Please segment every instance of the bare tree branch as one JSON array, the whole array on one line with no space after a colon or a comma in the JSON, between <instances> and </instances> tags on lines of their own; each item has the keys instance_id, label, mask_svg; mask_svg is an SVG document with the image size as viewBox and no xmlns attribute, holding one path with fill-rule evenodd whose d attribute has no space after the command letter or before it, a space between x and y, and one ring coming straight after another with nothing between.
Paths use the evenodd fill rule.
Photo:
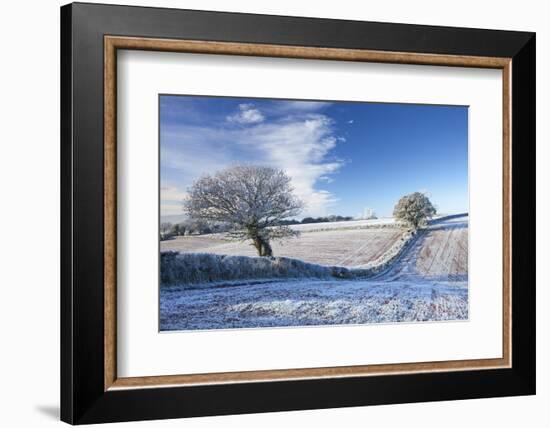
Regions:
<instances>
[{"instance_id":1,"label":"bare tree branch","mask_svg":"<svg viewBox=\"0 0 550 428\"><path fill-rule=\"evenodd\" d=\"M184 202L184 209L191 218L201 220L222 222L231 224L235 228L227 235L234 239L244 240L251 239L260 256L272 256L272 250L269 243L273 239L282 239L297 236L298 232L279 224L282 220L298 215L303 208L303 203L294 195L291 180L283 171L269 167L249 165L241 165L222 170L213 175L206 175L195 181L189 190L189 196Z\"/></svg>"}]
</instances>

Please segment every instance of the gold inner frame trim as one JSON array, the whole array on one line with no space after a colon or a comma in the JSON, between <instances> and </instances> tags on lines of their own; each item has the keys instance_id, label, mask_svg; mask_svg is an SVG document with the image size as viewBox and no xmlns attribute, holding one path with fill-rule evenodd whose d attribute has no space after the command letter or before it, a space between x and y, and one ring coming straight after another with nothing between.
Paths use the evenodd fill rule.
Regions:
<instances>
[{"instance_id":1,"label":"gold inner frame trim","mask_svg":"<svg viewBox=\"0 0 550 428\"><path fill-rule=\"evenodd\" d=\"M186 386L210 384L293 380L319 378L359 377L363 376L505 368L511 367L511 273L511 190L512 180L511 145L511 58L506 58L412 53L261 44L105 36L104 41L104 390L151 387ZM271 370L121 378L117 377L116 264L117 211L116 206L117 172L116 163L116 125L117 49L251 56L386 63L486 68L501 69L503 85L503 277L503 318L502 327L503 341L502 358L391 364L365 365L313 368Z\"/></svg>"}]
</instances>

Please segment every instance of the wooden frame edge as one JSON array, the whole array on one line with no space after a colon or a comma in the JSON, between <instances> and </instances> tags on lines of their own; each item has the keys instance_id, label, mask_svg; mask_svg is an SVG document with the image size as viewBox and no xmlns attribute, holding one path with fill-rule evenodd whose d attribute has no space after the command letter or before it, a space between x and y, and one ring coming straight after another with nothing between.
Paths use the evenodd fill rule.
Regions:
<instances>
[{"instance_id":1,"label":"wooden frame edge","mask_svg":"<svg viewBox=\"0 0 550 428\"><path fill-rule=\"evenodd\" d=\"M263 44L189 40L114 36L104 36L105 45L117 49L144 50L206 54L213 54L308 59L373 62L424 65L436 65L483 68L504 68L509 62L510 58L438 54L433 54L355 49Z\"/></svg>"},{"instance_id":2,"label":"wooden frame edge","mask_svg":"<svg viewBox=\"0 0 550 428\"><path fill-rule=\"evenodd\" d=\"M136 377L119 378L110 386L109 390L141 388L145 387L149 388L181 386L192 386L233 383L242 383L272 381L291 381L307 379L362 377L381 375L397 375L417 373L458 371L507 368L505 358L498 359L466 360L435 362L389 364L329 367L298 369L288 369L253 371L180 375Z\"/></svg>"},{"instance_id":3,"label":"wooden frame edge","mask_svg":"<svg viewBox=\"0 0 550 428\"><path fill-rule=\"evenodd\" d=\"M104 389L107 390L116 380L117 367L116 356L116 331L117 327L116 318L116 241L117 216L116 207L117 179L116 138L116 47L105 39L104 48L104 176Z\"/></svg>"},{"instance_id":4,"label":"wooden frame edge","mask_svg":"<svg viewBox=\"0 0 550 428\"><path fill-rule=\"evenodd\" d=\"M502 70L503 92L503 167L503 239L503 334L503 359L505 360L507 369L512 367L512 250L512 176L513 172L512 167L512 60L508 60Z\"/></svg>"},{"instance_id":5,"label":"wooden frame edge","mask_svg":"<svg viewBox=\"0 0 550 428\"><path fill-rule=\"evenodd\" d=\"M214 384L350 377L361 377L365 376L510 368L512 360L511 279L511 186L512 182L511 155L511 83L512 75L511 58L409 53L350 49L186 40L112 36L106 35L104 41L104 244L104 390L206 385ZM432 362L273 370L160 376L117 378L116 347L116 57L117 49L143 50L194 53L351 61L502 69L503 73L503 354L502 358Z\"/></svg>"}]
</instances>

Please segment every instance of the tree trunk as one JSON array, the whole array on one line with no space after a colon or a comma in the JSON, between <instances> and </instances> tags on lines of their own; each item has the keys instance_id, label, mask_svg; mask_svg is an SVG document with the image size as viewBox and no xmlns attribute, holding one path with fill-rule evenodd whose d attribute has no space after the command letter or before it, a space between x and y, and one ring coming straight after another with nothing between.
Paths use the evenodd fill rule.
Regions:
<instances>
[{"instance_id":1,"label":"tree trunk","mask_svg":"<svg viewBox=\"0 0 550 428\"><path fill-rule=\"evenodd\" d=\"M262 240L262 252L261 256L270 257L272 257L273 254L272 249L270 245L268 240Z\"/></svg>"},{"instance_id":2,"label":"tree trunk","mask_svg":"<svg viewBox=\"0 0 550 428\"><path fill-rule=\"evenodd\" d=\"M271 257L272 255L272 249L269 243L269 241L261 237L257 236L257 237L253 238L253 243L257 251L258 251L258 255L262 257Z\"/></svg>"}]
</instances>

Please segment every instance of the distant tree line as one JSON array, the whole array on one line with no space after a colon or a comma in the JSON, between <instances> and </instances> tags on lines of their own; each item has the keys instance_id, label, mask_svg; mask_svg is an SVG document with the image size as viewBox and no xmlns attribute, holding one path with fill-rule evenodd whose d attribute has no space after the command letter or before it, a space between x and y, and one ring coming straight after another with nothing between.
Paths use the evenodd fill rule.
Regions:
<instances>
[{"instance_id":1,"label":"distant tree line","mask_svg":"<svg viewBox=\"0 0 550 428\"><path fill-rule=\"evenodd\" d=\"M289 220L282 220L278 222L278 225L291 225L306 224L321 223L332 222L353 221L354 217L350 216L330 215L332 216L320 217L304 217L301 221L293 219Z\"/></svg>"},{"instance_id":2,"label":"distant tree line","mask_svg":"<svg viewBox=\"0 0 550 428\"><path fill-rule=\"evenodd\" d=\"M231 224L223 223L217 223L190 219L185 221L174 224L170 222L164 222L160 224L160 240L167 240L178 236L197 235L228 232L232 230ZM349 216L332 215L324 217L306 217L300 221L295 219L287 220L281 220L275 225L280 226L286 226L304 224L308 224L334 222L353 221L355 217Z\"/></svg>"},{"instance_id":3,"label":"distant tree line","mask_svg":"<svg viewBox=\"0 0 550 428\"><path fill-rule=\"evenodd\" d=\"M189 219L185 221L174 224L169 222L164 222L160 224L160 240L167 240L178 236L195 235L201 235L206 234L227 232L231 229L230 225L220 222L208 222L206 221Z\"/></svg>"},{"instance_id":4,"label":"distant tree line","mask_svg":"<svg viewBox=\"0 0 550 428\"><path fill-rule=\"evenodd\" d=\"M302 219L300 223L302 224L321 223L330 222L334 222L351 221L355 219L351 216L330 215L332 216L322 217L306 217Z\"/></svg>"}]
</instances>

